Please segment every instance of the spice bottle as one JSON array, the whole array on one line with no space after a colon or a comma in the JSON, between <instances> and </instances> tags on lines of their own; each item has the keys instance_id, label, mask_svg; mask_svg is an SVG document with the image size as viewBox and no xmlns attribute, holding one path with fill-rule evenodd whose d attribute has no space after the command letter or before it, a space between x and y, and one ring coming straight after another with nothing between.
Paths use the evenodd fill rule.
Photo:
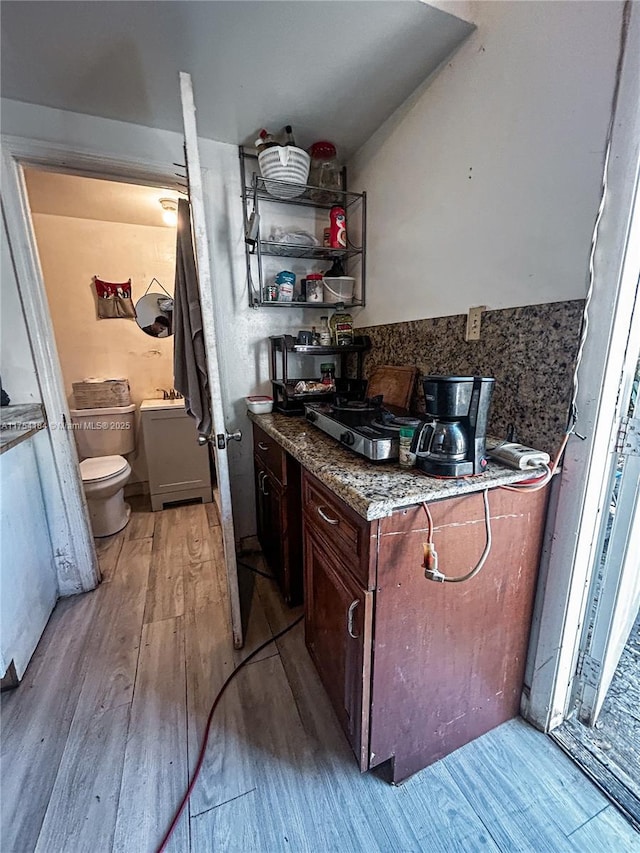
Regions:
<instances>
[{"instance_id":1,"label":"spice bottle","mask_svg":"<svg viewBox=\"0 0 640 853\"><path fill-rule=\"evenodd\" d=\"M319 341L321 346L332 346L332 334L328 322L328 316L321 316L321 323Z\"/></svg>"},{"instance_id":2,"label":"spice bottle","mask_svg":"<svg viewBox=\"0 0 640 853\"><path fill-rule=\"evenodd\" d=\"M296 144L291 125L287 125L285 128L285 137L284 146L296 146Z\"/></svg>"}]
</instances>

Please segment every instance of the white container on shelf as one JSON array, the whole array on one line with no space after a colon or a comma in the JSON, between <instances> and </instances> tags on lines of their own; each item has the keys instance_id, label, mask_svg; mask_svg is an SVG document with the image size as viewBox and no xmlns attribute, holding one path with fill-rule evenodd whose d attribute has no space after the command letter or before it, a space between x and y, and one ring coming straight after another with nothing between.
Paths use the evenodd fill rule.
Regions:
<instances>
[{"instance_id":1,"label":"white container on shelf","mask_svg":"<svg viewBox=\"0 0 640 853\"><path fill-rule=\"evenodd\" d=\"M247 407L252 413L259 414L269 413L272 412L273 406L273 398L265 395L253 395L245 398Z\"/></svg>"},{"instance_id":2,"label":"white container on shelf","mask_svg":"<svg viewBox=\"0 0 640 853\"><path fill-rule=\"evenodd\" d=\"M355 284L355 278L348 276L337 276L333 277L323 278L324 292L324 299L325 303L335 303L342 302L349 303L353 300L353 296Z\"/></svg>"}]
</instances>

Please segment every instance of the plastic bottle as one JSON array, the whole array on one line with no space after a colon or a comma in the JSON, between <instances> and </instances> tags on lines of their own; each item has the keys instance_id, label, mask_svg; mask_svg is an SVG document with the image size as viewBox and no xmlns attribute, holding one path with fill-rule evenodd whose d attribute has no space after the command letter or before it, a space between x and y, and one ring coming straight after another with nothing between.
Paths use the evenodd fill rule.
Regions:
<instances>
[{"instance_id":1,"label":"plastic bottle","mask_svg":"<svg viewBox=\"0 0 640 853\"><path fill-rule=\"evenodd\" d=\"M330 269L325 272L324 275L325 278L336 277L343 277L346 275L343 264L342 260L339 258L335 258Z\"/></svg>"},{"instance_id":2,"label":"plastic bottle","mask_svg":"<svg viewBox=\"0 0 640 853\"><path fill-rule=\"evenodd\" d=\"M347 244L346 231L346 217L344 208L338 205L331 208L330 215L330 248L339 249L345 249Z\"/></svg>"},{"instance_id":3,"label":"plastic bottle","mask_svg":"<svg viewBox=\"0 0 640 853\"><path fill-rule=\"evenodd\" d=\"M254 144L259 154L260 153L268 148L278 146L279 144L267 130L263 128L260 132L258 138Z\"/></svg>"}]
</instances>

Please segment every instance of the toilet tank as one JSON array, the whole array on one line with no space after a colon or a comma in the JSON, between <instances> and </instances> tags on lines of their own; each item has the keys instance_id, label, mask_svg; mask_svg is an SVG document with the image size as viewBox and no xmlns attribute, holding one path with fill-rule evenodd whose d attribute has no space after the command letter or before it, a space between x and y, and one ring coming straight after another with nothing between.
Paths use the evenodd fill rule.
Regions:
<instances>
[{"instance_id":1,"label":"toilet tank","mask_svg":"<svg viewBox=\"0 0 640 853\"><path fill-rule=\"evenodd\" d=\"M93 457L115 455L125 455L134 451L135 445L135 404L126 406L90 409L70 409L72 425L79 455L83 459Z\"/></svg>"}]
</instances>

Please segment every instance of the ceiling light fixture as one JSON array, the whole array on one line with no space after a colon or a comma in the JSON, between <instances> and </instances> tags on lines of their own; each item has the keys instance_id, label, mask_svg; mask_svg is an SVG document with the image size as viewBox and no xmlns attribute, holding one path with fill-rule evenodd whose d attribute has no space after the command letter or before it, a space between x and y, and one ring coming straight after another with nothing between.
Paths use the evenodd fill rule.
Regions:
<instances>
[{"instance_id":1,"label":"ceiling light fixture","mask_svg":"<svg viewBox=\"0 0 640 853\"><path fill-rule=\"evenodd\" d=\"M163 220L167 226L177 226L177 200L170 198L160 198L159 202L163 210Z\"/></svg>"}]
</instances>

